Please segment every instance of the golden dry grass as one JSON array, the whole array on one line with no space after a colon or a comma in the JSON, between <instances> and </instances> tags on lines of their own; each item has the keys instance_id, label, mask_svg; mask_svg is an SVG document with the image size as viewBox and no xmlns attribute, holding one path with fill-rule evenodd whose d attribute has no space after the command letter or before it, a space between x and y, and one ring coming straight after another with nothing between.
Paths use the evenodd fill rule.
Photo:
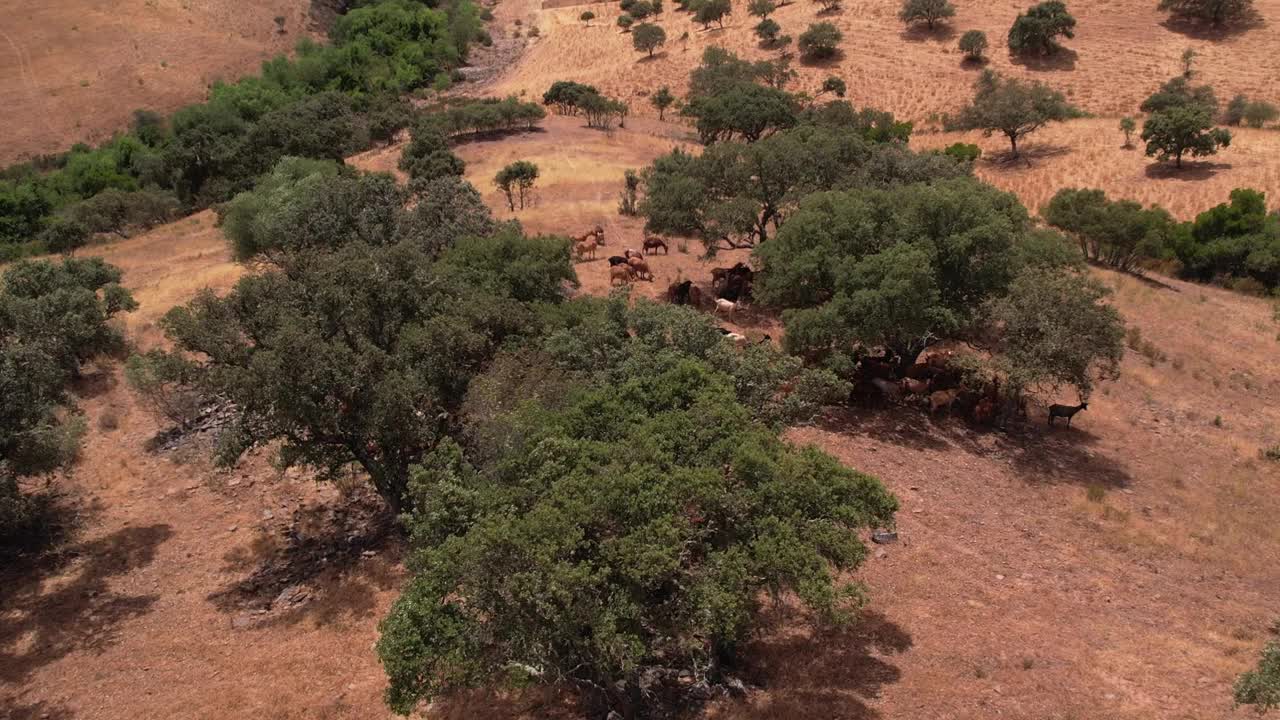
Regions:
<instances>
[{"instance_id":1,"label":"golden dry grass","mask_svg":"<svg viewBox=\"0 0 1280 720\"><path fill-rule=\"evenodd\" d=\"M218 78L233 79L255 70L264 58L290 50L311 24L308 0L281 0L271 3L249 3L224 0L49 0L45 2L4 1L0 10L0 126L5 130L0 148L0 167L32 155L64 151L75 142L97 143L126 126L135 108L167 113L204 98L208 85ZM287 34L278 33L274 17L284 16Z\"/></svg>"}]
</instances>

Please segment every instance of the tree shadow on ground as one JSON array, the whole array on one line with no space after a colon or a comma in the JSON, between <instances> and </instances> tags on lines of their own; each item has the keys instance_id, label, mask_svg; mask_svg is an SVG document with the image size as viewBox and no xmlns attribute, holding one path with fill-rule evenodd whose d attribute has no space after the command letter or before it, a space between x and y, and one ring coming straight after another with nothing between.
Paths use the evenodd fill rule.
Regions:
<instances>
[{"instance_id":1,"label":"tree shadow on ground","mask_svg":"<svg viewBox=\"0 0 1280 720\"><path fill-rule=\"evenodd\" d=\"M109 368L95 368L91 371L82 373L72 381L70 389L75 396L80 399L89 399L101 396L111 391L117 384L115 373Z\"/></svg>"},{"instance_id":2,"label":"tree shadow on ground","mask_svg":"<svg viewBox=\"0 0 1280 720\"><path fill-rule=\"evenodd\" d=\"M1158 161L1147 165L1144 169L1144 174L1148 179L1167 180L1196 181L1208 180L1215 176L1217 172L1231 169L1232 165L1228 163L1217 163L1205 161L1184 161L1181 168L1171 163Z\"/></svg>"},{"instance_id":3,"label":"tree shadow on ground","mask_svg":"<svg viewBox=\"0 0 1280 720\"><path fill-rule=\"evenodd\" d=\"M986 154L979 160L998 170L1011 170L1024 169L1033 167L1033 161L1044 160L1069 154L1072 150L1070 146L1048 143L1024 143L1016 156L1011 149Z\"/></svg>"},{"instance_id":4,"label":"tree shadow on ground","mask_svg":"<svg viewBox=\"0 0 1280 720\"><path fill-rule=\"evenodd\" d=\"M1009 57L1010 63L1032 71L1049 72L1074 70L1079 56L1078 52L1069 48L1059 46L1055 51L1047 55L1033 54L1026 55L1010 52Z\"/></svg>"},{"instance_id":5,"label":"tree shadow on ground","mask_svg":"<svg viewBox=\"0 0 1280 720\"><path fill-rule=\"evenodd\" d=\"M248 548L236 548L224 556L226 572L249 575L213 593L206 598L220 611L240 616L233 623L234 627L293 624L310 617L325 625L347 618L367 617L375 611L376 591L388 589L395 583L397 562L404 549L399 543L393 514L375 494L360 490L349 499L333 504L318 504L299 509L275 533L259 535ZM376 556L385 549L392 560Z\"/></svg>"},{"instance_id":6,"label":"tree shadow on ground","mask_svg":"<svg viewBox=\"0 0 1280 720\"><path fill-rule=\"evenodd\" d=\"M761 689L724 707L726 717L759 720L767 718L843 718L851 720L870 720L880 717L880 713L867 705L866 700L878 698L884 687L900 681L901 671L884 657L905 652L913 646L913 639L906 631L879 612L865 611L857 621L846 628L813 627L791 628L784 618L766 618L766 625L777 629L749 643L742 653L753 683Z\"/></svg>"},{"instance_id":7,"label":"tree shadow on ground","mask_svg":"<svg viewBox=\"0 0 1280 720\"><path fill-rule=\"evenodd\" d=\"M99 653L117 641L120 626L127 621L149 613L159 595L131 595L111 590L110 580L146 566L154 560L157 547L173 535L170 525L160 524L143 527L127 527L102 538L73 545L55 555L7 568L0 576L0 604L6 611L0 618L0 681L17 684L42 667L78 650Z\"/></svg>"},{"instance_id":8,"label":"tree shadow on ground","mask_svg":"<svg viewBox=\"0 0 1280 720\"><path fill-rule=\"evenodd\" d=\"M1007 460L1023 481L1034 484L1075 484L1085 486L1095 484L1118 488L1129 486L1130 474L1115 461L1092 449L1099 439L1086 430L1059 424L1052 427L1042 424L1045 414L1037 410L1027 422L1012 422L1004 431L976 425L958 415L939 414L933 417L920 408L901 405L887 405L876 408L858 407L836 409L823 415L818 424L821 429L847 435L860 435L878 441L918 450L942 451L953 447L973 455Z\"/></svg>"},{"instance_id":9,"label":"tree shadow on ground","mask_svg":"<svg viewBox=\"0 0 1280 720\"><path fill-rule=\"evenodd\" d=\"M1228 40L1249 31L1264 27L1266 22L1262 15L1255 10L1251 10L1243 14L1237 21L1217 26L1195 19L1185 18L1171 15L1159 24L1167 30L1191 39L1214 42Z\"/></svg>"},{"instance_id":10,"label":"tree shadow on ground","mask_svg":"<svg viewBox=\"0 0 1280 720\"><path fill-rule=\"evenodd\" d=\"M459 146L468 144L501 141L517 136L524 135L543 134L547 132L545 128L538 126L489 130L456 135L452 139L455 145Z\"/></svg>"},{"instance_id":11,"label":"tree shadow on ground","mask_svg":"<svg viewBox=\"0 0 1280 720\"><path fill-rule=\"evenodd\" d=\"M638 59L635 64L640 65L655 62L666 57L668 54L665 50L656 52L652 55L645 55Z\"/></svg>"},{"instance_id":12,"label":"tree shadow on ground","mask_svg":"<svg viewBox=\"0 0 1280 720\"><path fill-rule=\"evenodd\" d=\"M806 58L801 56L799 64L804 67L812 68L825 69L835 68L839 66L846 56L843 50L837 49L832 55L818 58Z\"/></svg>"},{"instance_id":13,"label":"tree shadow on ground","mask_svg":"<svg viewBox=\"0 0 1280 720\"><path fill-rule=\"evenodd\" d=\"M900 39L906 42L925 42L929 41L950 42L958 36L958 32L951 24L940 23L931 29L925 24L913 24L907 27L899 33Z\"/></svg>"}]
</instances>

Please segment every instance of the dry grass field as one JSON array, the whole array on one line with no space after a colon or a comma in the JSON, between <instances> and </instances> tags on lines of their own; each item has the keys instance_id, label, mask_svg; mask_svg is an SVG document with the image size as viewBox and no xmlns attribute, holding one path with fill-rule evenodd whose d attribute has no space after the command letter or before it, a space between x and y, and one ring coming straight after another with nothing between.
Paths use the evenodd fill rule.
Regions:
<instances>
[{"instance_id":1,"label":"dry grass field","mask_svg":"<svg viewBox=\"0 0 1280 720\"><path fill-rule=\"evenodd\" d=\"M255 70L262 60L290 49L310 29L309 0L271 0L267 2L238 2L234 0L47 0L43 2L0 1L0 125L5 131L0 147L0 165L7 165L32 155L64 151L75 142L97 143L126 126L134 109L147 109L167 113L204 98L208 85L218 78L233 79ZM276 16L285 17L284 33L277 32Z\"/></svg>"},{"instance_id":2,"label":"dry grass field","mask_svg":"<svg viewBox=\"0 0 1280 720\"><path fill-rule=\"evenodd\" d=\"M1182 281L1098 272L1124 316L1160 353L1127 353L1120 380L1103 384L1071 427L1046 428L1042 406L1014 433L983 432L953 417L932 419L914 409L837 409L787 434L882 478L902 501L899 544L878 547L860 574L871 592L864 620L846 631L812 633L783 605L747 651L761 689L744 700L718 700L704 714L716 720L835 718L854 720L1242 720L1251 714L1230 707L1230 685L1269 637L1280 591L1280 467L1259 452L1280 442L1280 330L1268 302ZM160 425L128 389L117 366L103 365L77 388L89 428L82 462L60 485L81 509L81 531L51 564L0 575L0 717L28 720L237 719L248 717L329 720L391 718L379 696L385 681L373 650L378 623L404 580L401 546L368 517L352 487L324 485L272 468L269 452L252 456L232 470L213 469L201 448L148 449ZM622 172L690 140L683 126L638 116L611 133L588 129L580 119L551 117L542 131L460 146L468 175L498 217L517 217L529 233L578 232L601 223L608 242L598 258L577 264L583 293L609 292L606 256L640 244L641 221L616 214ZM1175 178L1154 170L1140 151L1120 150L1114 119L1102 117L1044 130L1029 142L1029 164L980 160L978 175L1018 194L1034 210L1061 185L1087 185L1168 208L1183 217L1216 203L1239 184L1280 191L1280 132L1242 131L1231 149ZM1124 112L1174 68L1182 47L1193 43L1219 93L1263 92L1278 68L1274 24L1211 44L1167 30L1154 10L1128 1L1070 3L1080 19L1074 71L1013 69L1054 82L1099 115ZM508 0L495 9L501 27L518 17L543 33L483 92L540 94L553 79L580 79L629 97L663 83L679 88L702 47L713 41L753 53L741 2L724 32L701 33L669 8L663 20L673 41L657 61L642 63L613 25L614 6L591 5L601 19L583 28L577 7L541 11L533 0ZM961 69L951 41L903 38L891 5L855 2L834 18L847 32L840 68L856 100L921 120L962 101L972 72ZM136 237L88 249L122 268L142 307L125 320L130 337L144 349L163 341L156 321L203 287L223 292L242 274L207 211ZM572 705L553 693L476 693L435 703L423 715L451 720L576 718ZM632 293L658 298L673 279L709 280L709 268L747 257L741 250L708 262L674 244L669 255L651 258L656 280L634 284ZM511 213L490 180L499 167L517 158L537 162L542 174L532 207ZM956 29L979 27L1000 38L1019 4L960 4ZM752 309L725 323L754 337L781 335L777 319ZM390 146L351 159L364 169L394 170L402 146ZM778 20L794 35L817 10L805 1L782 8ZM6 126L37 145L47 127L6 117ZM924 133L912 141L922 148L946 145L962 136ZM1258 0L1263 15L1280 18L1278 0ZM999 138L976 139L992 157L1002 148ZM0 101L10 97L9 76L0 74ZM54 65L94 63L72 53ZM833 68L805 70L810 85ZM156 30L181 45L173 25Z\"/></svg>"}]
</instances>

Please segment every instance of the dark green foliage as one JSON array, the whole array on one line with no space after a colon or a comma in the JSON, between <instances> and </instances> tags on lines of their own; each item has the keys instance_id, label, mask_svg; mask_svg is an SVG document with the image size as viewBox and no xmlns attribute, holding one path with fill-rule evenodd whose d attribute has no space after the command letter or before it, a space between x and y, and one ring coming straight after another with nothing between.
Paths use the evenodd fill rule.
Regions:
<instances>
[{"instance_id":1,"label":"dark green foliage","mask_svg":"<svg viewBox=\"0 0 1280 720\"><path fill-rule=\"evenodd\" d=\"M1140 137L1146 144L1146 154L1163 162L1173 158L1176 167L1181 168L1183 156L1202 157L1215 154L1219 147L1229 147L1232 138L1229 131L1214 126L1211 110L1195 103L1171 108L1153 113L1144 124Z\"/></svg>"},{"instance_id":2,"label":"dark green foliage","mask_svg":"<svg viewBox=\"0 0 1280 720\"><path fill-rule=\"evenodd\" d=\"M127 238L131 231L144 231L177 218L180 210L179 203L170 193L152 189L147 189L128 192L113 189L104 191L64 209L63 214L86 227L92 233L114 233Z\"/></svg>"},{"instance_id":3,"label":"dark green foliage","mask_svg":"<svg viewBox=\"0 0 1280 720\"><path fill-rule=\"evenodd\" d=\"M624 13L617 18L617 25L625 32L627 32L635 22L635 18L628 14Z\"/></svg>"},{"instance_id":4,"label":"dark green foliage","mask_svg":"<svg viewBox=\"0 0 1280 720\"><path fill-rule=\"evenodd\" d=\"M637 21L642 21L654 14L652 5L646 0L635 0L623 9Z\"/></svg>"},{"instance_id":5,"label":"dark green foliage","mask_svg":"<svg viewBox=\"0 0 1280 720\"><path fill-rule=\"evenodd\" d=\"M966 177L885 189L863 188L842 192L821 193L805 197L772 240L754 251L764 270L756 282L755 295L761 302L784 309L787 349L840 371L850 367L854 339L869 345L887 345L905 357L914 358L931 338L949 336L975 322L985 299L1002 295L1018 270L1016 249L1031 227L1025 210L1014 197Z\"/></svg>"},{"instance_id":6,"label":"dark green foliage","mask_svg":"<svg viewBox=\"0 0 1280 720\"><path fill-rule=\"evenodd\" d=\"M1244 119L1245 111L1249 103L1247 97L1242 94L1237 94L1231 99L1226 108L1222 118L1222 123L1229 126L1237 126L1241 125Z\"/></svg>"},{"instance_id":7,"label":"dark green foliage","mask_svg":"<svg viewBox=\"0 0 1280 720\"><path fill-rule=\"evenodd\" d=\"M1241 187L1231 192L1230 203L1216 206L1197 216L1188 233L1175 248L1185 276L1202 281L1237 278L1250 278L1269 288L1280 286L1280 217L1267 211L1264 193Z\"/></svg>"},{"instance_id":8,"label":"dark green foliage","mask_svg":"<svg viewBox=\"0 0 1280 720\"><path fill-rule=\"evenodd\" d=\"M964 55L967 60L977 62L983 60L986 51L988 47L988 41L985 33L979 30L969 30L964 33L959 40L958 47Z\"/></svg>"},{"instance_id":9,"label":"dark green foliage","mask_svg":"<svg viewBox=\"0 0 1280 720\"><path fill-rule=\"evenodd\" d=\"M829 22L819 22L810 25L808 29L798 37L797 46L803 59L810 61L815 61L829 59L836 55L843 36L839 29L833 24Z\"/></svg>"},{"instance_id":10,"label":"dark green foliage","mask_svg":"<svg viewBox=\"0 0 1280 720\"><path fill-rule=\"evenodd\" d=\"M74 401L65 388L79 373L80 364L102 354L116 354L124 348L124 336L109 322L116 314L137 308L129 292L119 285L121 271L97 259L68 259L59 262L22 260L6 268L0 280L0 548L37 540L44 518L41 499L21 492L18 478L52 472L74 461L84 423L72 413Z\"/></svg>"},{"instance_id":11,"label":"dark green foliage","mask_svg":"<svg viewBox=\"0 0 1280 720\"><path fill-rule=\"evenodd\" d=\"M531 190L539 176L539 170L534 163L524 160L517 160L503 167L494 177L494 185L503 192L512 211L516 209L517 199L520 209L524 208Z\"/></svg>"},{"instance_id":12,"label":"dark green foliage","mask_svg":"<svg viewBox=\"0 0 1280 720\"><path fill-rule=\"evenodd\" d=\"M645 195L638 208L651 232L700 237L709 253L722 246L739 247L765 241L795 204L807 193L855 183L887 183L959 176L967 171L950 161L937 162L893 145L875 145L868 139L879 134L878 125L859 125L861 118L882 121L875 112L854 113L849 109L850 124L806 125L780 132L753 143L716 143L697 156L678 151L660 157L642 173Z\"/></svg>"},{"instance_id":13,"label":"dark green foliage","mask_svg":"<svg viewBox=\"0 0 1280 720\"><path fill-rule=\"evenodd\" d=\"M1273 105L1269 103L1261 101L1251 101L1245 108L1243 114L1243 118L1246 125L1253 128L1262 128L1266 123L1271 122L1280 117L1280 111Z\"/></svg>"},{"instance_id":14,"label":"dark green foliage","mask_svg":"<svg viewBox=\"0 0 1280 720\"><path fill-rule=\"evenodd\" d=\"M466 164L451 151L447 138L440 128L441 123L432 119L421 121L413 127L411 141L402 154L398 166L409 174L411 178L433 178L445 176L463 176Z\"/></svg>"},{"instance_id":15,"label":"dark green foliage","mask_svg":"<svg viewBox=\"0 0 1280 720\"><path fill-rule=\"evenodd\" d=\"M1178 107L1183 107L1192 105L1202 107L1212 112L1216 111L1218 103L1212 87L1206 85L1194 86L1182 75L1169 80L1143 102L1139 109L1145 113L1154 113Z\"/></svg>"},{"instance_id":16,"label":"dark green foliage","mask_svg":"<svg viewBox=\"0 0 1280 720\"><path fill-rule=\"evenodd\" d=\"M628 106L623 102L597 94L592 94L584 97L580 102L579 106L587 120L588 127L608 130L616 117L620 122L629 110Z\"/></svg>"},{"instance_id":17,"label":"dark green foliage","mask_svg":"<svg viewBox=\"0 0 1280 720\"><path fill-rule=\"evenodd\" d=\"M1119 122L1119 128L1123 133L1125 138L1123 147L1128 148L1132 148L1132 143L1131 138L1133 133L1136 129L1136 121L1131 117L1125 116Z\"/></svg>"},{"instance_id":18,"label":"dark green foliage","mask_svg":"<svg viewBox=\"0 0 1280 720\"><path fill-rule=\"evenodd\" d=\"M1007 295L991 302L990 320L1000 328L998 364L1011 387L1056 389L1064 385L1074 387L1082 398L1088 398L1096 379L1117 377L1124 352L1124 324L1118 311L1105 301L1110 292L1103 284L1082 272L1065 272L1059 268L1033 268L1020 273L1010 286Z\"/></svg>"},{"instance_id":19,"label":"dark green foliage","mask_svg":"<svg viewBox=\"0 0 1280 720\"><path fill-rule=\"evenodd\" d=\"M182 357L157 350L153 350L144 354L130 356L125 367L124 375L131 388L150 411L163 417L181 428L186 428L197 418L204 400L194 388L196 377L195 368Z\"/></svg>"},{"instance_id":20,"label":"dark green foliage","mask_svg":"<svg viewBox=\"0 0 1280 720\"><path fill-rule=\"evenodd\" d=\"M975 144L956 142L942 150L943 154L954 159L958 162L972 165L971 164L977 161L981 155L981 149Z\"/></svg>"},{"instance_id":21,"label":"dark green foliage","mask_svg":"<svg viewBox=\"0 0 1280 720\"><path fill-rule=\"evenodd\" d=\"M650 102L659 112L659 119L663 120L665 115L665 111L675 103L676 99L668 87L664 85L657 90L650 98Z\"/></svg>"},{"instance_id":22,"label":"dark green foliage","mask_svg":"<svg viewBox=\"0 0 1280 720\"><path fill-rule=\"evenodd\" d=\"M1057 192L1041 212L1047 223L1076 237L1085 259L1109 265L1123 271L1132 271L1145 259L1161 259L1170 255L1181 231L1170 214L1157 206L1146 209L1134 201L1109 201L1102 191L1067 188Z\"/></svg>"},{"instance_id":23,"label":"dark green foliage","mask_svg":"<svg viewBox=\"0 0 1280 720\"><path fill-rule=\"evenodd\" d=\"M646 52L651 58L655 50L666 42L666 33L660 26L650 23L645 23L632 28L632 35L633 46L637 51Z\"/></svg>"},{"instance_id":24,"label":"dark green foliage","mask_svg":"<svg viewBox=\"0 0 1280 720\"><path fill-rule=\"evenodd\" d=\"M982 130L987 137L998 130L1010 140L1013 157L1018 157L1018 140L1051 122L1063 121L1080 115L1080 111L1068 103L1062 94L1037 81L1031 82L1001 76L987 69L975 84L975 95L971 104L946 123L949 129Z\"/></svg>"},{"instance_id":25,"label":"dark green foliage","mask_svg":"<svg viewBox=\"0 0 1280 720\"><path fill-rule=\"evenodd\" d=\"M584 11L579 17L580 20L584 22L589 22L596 17L594 13L590 11Z\"/></svg>"},{"instance_id":26,"label":"dark green foliage","mask_svg":"<svg viewBox=\"0 0 1280 720\"><path fill-rule=\"evenodd\" d=\"M694 682L722 683L732 670L732 649L756 627L763 594L794 593L804 605L828 620L844 620L858 604L860 589L837 574L858 565L866 553L856 530L890 523L898 503L879 483L814 450L793 448L757 422L737 398L734 378L698 357L719 356L724 345L706 319L681 308L640 309L618 329L625 304L594 313L591 304L573 303L574 339L597 332L614 358L600 361L600 351L576 356L594 367L574 370L534 355L495 365L497 388L529 387L532 400L522 405L505 402L479 377L467 422L470 445L442 445L415 471L408 519L415 551L411 564L417 574L385 623L378 651L392 681L388 696L392 708L406 713L420 701L454 689L498 683L558 683L580 692L592 714L615 710L642 715L659 700L642 698L640 677L651 690L673 685L679 672L691 673ZM541 368L532 383L519 370L533 361ZM627 323L638 335L628 340Z\"/></svg>"},{"instance_id":27,"label":"dark green foliage","mask_svg":"<svg viewBox=\"0 0 1280 720\"><path fill-rule=\"evenodd\" d=\"M558 115L572 115L577 113L581 102L588 96L598 96L599 92L594 86L586 85L570 81L555 81L543 95L543 105L553 105Z\"/></svg>"},{"instance_id":28,"label":"dark green foliage","mask_svg":"<svg viewBox=\"0 0 1280 720\"><path fill-rule=\"evenodd\" d=\"M1216 27L1252 20L1255 15L1252 0L1159 0L1158 9L1169 13L1173 16L1182 20L1190 20L1207 22Z\"/></svg>"},{"instance_id":29,"label":"dark green foliage","mask_svg":"<svg viewBox=\"0 0 1280 720\"><path fill-rule=\"evenodd\" d=\"M1016 54L1024 54L1048 55L1060 49L1056 38L1063 37L1070 39L1074 37L1075 18L1069 14L1065 4L1059 0L1048 0L1032 7L1026 12L1018 15L1010 29L1007 40L1010 51Z\"/></svg>"},{"instance_id":30,"label":"dark green foliage","mask_svg":"<svg viewBox=\"0 0 1280 720\"><path fill-rule=\"evenodd\" d=\"M626 216L634 216L638 214L637 206L641 181L639 173L632 169L627 169L624 173L624 188L620 195L619 214Z\"/></svg>"},{"instance_id":31,"label":"dark green foliage","mask_svg":"<svg viewBox=\"0 0 1280 720\"><path fill-rule=\"evenodd\" d=\"M289 273L270 271L245 277L223 298L207 292L164 316L161 327L192 366L196 390L228 399L239 412L239 425L222 440L225 460L256 444L280 441L280 459L285 465L306 464L332 477L355 461L367 472L375 488L394 507L399 507L412 465L451 430L450 416L463 398L469 378L486 365L503 341L537 327L527 302L556 302L563 282L573 278L567 241L551 238L525 238L510 228L495 238L458 239L439 259L410 241L379 246L354 235L331 251L306 253L288 262ZM345 212L360 216L370 210L357 201Z\"/></svg>"},{"instance_id":32,"label":"dark green foliage","mask_svg":"<svg viewBox=\"0 0 1280 720\"><path fill-rule=\"evenodd\" d=\"M823 83L820 89L820 94L832 93L838 98L844 97L847 90L847 86L843 79L835 76L829 76Z\"/></svg>"},{"instance_id":33,"label":"dark green foliage","mask_svg":"<svg viewBox=\"0 0 1280 720\"><path fill-rule=\"evenodd\" d=\"M737 83L709 96L690 97L681 113L694 118L701 142L708 144L740 138L749 142L755 141L771 133L795 125L800 109L794 97L780 89L752 83Z\"/></svg>"},{"instance_id":34,"label":"dark green foliage","mask_svg":"<svg viewBox=\"0 0 1280 720\"><path fill-rule=\"evenodd\" d=\"M776 43L781 32L781 26L775 21L769 18L763 18L752 30L762 43L769 45Z\"/></svg>"},{"instance_id":35,"label":"dark green foliage","mask_svg":"<svg viewBox=\"0 0 1280 720\"><path fill-rule=\"evenodd\" d=\"M1234 686L1234 702L1238 705L1249 705L1260 714L1264 714L1271 710L1280 709L1280 642L1272 641L1263 649L1257 668L1241 675Z\"/></svg>"},{"instance_id":36,"label":"dark green foliage","mask_svg":"<svg viewBox=\"0 0 1280 720\"><path fill-rule=\"evenodd\" d=\"M91 236L89 228L81 222L71 219L59 218L52 221L40 234L40 241L48 251L69 256L77 250L87 244Z\"/></svg>"},{"instance_id":37,"label":"dark green foliage","mask_svg":"<svg viewBox=\"0 0 1280 720\"><path fill-rule=\"evenodd\" d=\"M778 6L775 0L749 0L747 8L750 15L765 19L776 10Z\"/></svg>"},{"instance_id":38,"label":"dark green foliage","mask_svg":"<svg viewBox=\"0 0 1280 720\"><path fill-rule=\"evenodd\" d=\"M924 22L931 31L938 22L947 20L955 15L955 7L947 0L904 0L898 17L903 23L910 24L920 22Z\"/></svg>"},{"instance_id":39,"label":"dark green foliage","mask_svg":"<svg viewBox=\"0 0 1280 720\"><path fill-rule=\"evenodd\" d=\"M715 22L723 29L724 23L724 18L732 13L732 5L730 0L698 0L694 13L694 20L703 25L704 29L708 28L711 23Z\"/></svg>"}]
</instances>

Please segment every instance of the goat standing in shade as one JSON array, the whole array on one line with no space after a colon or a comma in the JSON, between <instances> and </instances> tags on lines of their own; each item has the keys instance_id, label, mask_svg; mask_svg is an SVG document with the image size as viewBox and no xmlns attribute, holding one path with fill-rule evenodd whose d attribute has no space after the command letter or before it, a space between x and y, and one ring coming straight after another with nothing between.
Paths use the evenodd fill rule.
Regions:
<instances>
[{"instance_id":1,"label":"goat standing in shade","mask_svg":"<svg viewBox=\"0 0 1280 720\"><path fill-rule=\"evenodd\" d=\"M1087 402L1082 402L1078 405L1074 406L1054 404L1049 407L1048 420L1048 424L1052 426L1056 417L1063 417L1067 419L1068 426L1070 428L1072 417L1081 410L1086 410L1088 406Z\"/></svg>"}]
</instances>

